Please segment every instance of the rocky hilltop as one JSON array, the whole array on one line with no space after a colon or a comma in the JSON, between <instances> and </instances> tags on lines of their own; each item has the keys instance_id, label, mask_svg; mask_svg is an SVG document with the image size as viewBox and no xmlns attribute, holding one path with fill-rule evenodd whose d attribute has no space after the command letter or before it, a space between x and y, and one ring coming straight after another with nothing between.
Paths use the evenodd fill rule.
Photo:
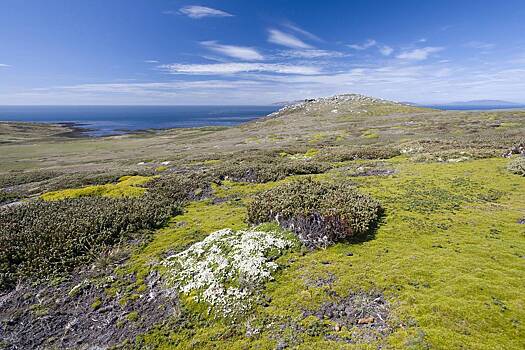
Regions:
<instances>
[{"instance_id":1,"label":"rocky hilltop","mask_svg":"<svg viewBox=\"0 0 525 350\"><path fill-rule=\"evenodd\" d=\"M349 94L341 94L328 97L315 98L311 99L306 99L302 101L288 105L287 105L268 116L276 116L296 111L313 112L317 112L328 109L335 113L339 112L339 109L344 109L346 112L367 113L366 106L404 106L409 107L409 105L387 100L367 96L359 94L347 93Z\"/></svg>"}]
</instances>

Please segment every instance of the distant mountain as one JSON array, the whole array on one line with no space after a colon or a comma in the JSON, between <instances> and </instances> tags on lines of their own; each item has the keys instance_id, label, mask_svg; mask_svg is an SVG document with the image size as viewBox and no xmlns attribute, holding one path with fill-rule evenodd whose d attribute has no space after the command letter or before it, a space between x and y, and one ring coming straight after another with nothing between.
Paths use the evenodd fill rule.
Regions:
<instances>
[{"instance_id":1,"label":"distant mountain","mask_svg":"<svg viewBox=\"0 0 525 350\"><path fill-rule=\"evenodd\" d=\"M450 106L502 106L506 107L519 106L523 106L524 104L517 103L513 102L498 100L472 100L470 101L461 101L443 104L443 105Z\"/></svg>"}]
</instances>

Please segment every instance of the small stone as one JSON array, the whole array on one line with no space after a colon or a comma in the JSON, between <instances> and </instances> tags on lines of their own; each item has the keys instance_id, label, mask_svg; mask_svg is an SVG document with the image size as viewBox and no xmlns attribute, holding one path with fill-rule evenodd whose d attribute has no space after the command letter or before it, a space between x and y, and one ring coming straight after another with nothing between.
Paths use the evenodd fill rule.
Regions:
<instances>
[{"instance_id":1,"label":"small stone","mask_svg":"<svg viewBox=\"0 0 525 350\"><path fill-rule=\"evenodd\" d=\"M349 252L345 255L350 256L348 257L355 255L351 252Z\"/></svg>"},{"instance_id":2,"label":"small stone","mask_svg":"<svg viewBox=\"0 0 525 350\"><path fill-rule=\"evenodd\" d=\"M368 317L366 318L362 318L358 320L358 324L369 324L374 322L374 317Z\"/></svg>"},{"instance_id":3,"label":"small stone","mask_svg":"<svg viewBox=\"0 0 525 350\"><path fill-rule=\"evenodd\" d=\"M338 324L336 324L334 328L335 331L338 332L341 330L341 326Z\"/></svg>"}]
</instances>

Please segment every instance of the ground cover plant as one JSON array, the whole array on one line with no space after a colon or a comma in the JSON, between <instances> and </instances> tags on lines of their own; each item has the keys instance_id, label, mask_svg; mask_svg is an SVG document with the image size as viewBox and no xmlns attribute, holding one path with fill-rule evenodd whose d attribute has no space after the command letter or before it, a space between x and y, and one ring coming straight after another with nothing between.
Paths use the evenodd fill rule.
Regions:
<instances>
[{"instance_id":1,"label":"ground cover plant","mask_svg":"<svg viewBox=\"0 0 525 350\"><path fill-rule=\"evenodd\" d=\"M508 170L518 175L525 176L525 156L518 156L509 162L508 166Z\"/></svg>"},{"instance_id":2,"label":"ground cover plant","mask_svg":"<svg viewBox=\"0 0 525 350\"><path fill-rule=\"evenodd\" d=\"M294 238L279 230L272 230L257 228L250 230L234 231L230 229L224 229L211 233L204 239L181 252L167 257L163 264L169 271L169 283L180 292L191 295L195 301L208 303L215 311L224 316L235 316L247 311L251 306L251 300L256 292L262 288L264 283L272 279L272 274L280 267L274 260L296 244Z\"/></svg>"},{"instance_id":3,"label":"ground cover plant","mask_svg":"<svg viewBox=\"0 0 525 350\"><path fill-rule=\"evenodd\" d=\"M255 224L276 221L284 228L292 230L307 245L311 247L325 247L341 240L355 238L367 234L376 224L381 213L381 208L379 203L367 195L360 193L350 183L334 184L327 184L306 178L281 185L277 187L256 195L248 208L248 222Z\"/></svg>"},{"instance_id":4,"label":"ground cover plant","mask_svg":"<svg viewBox=\"0 0 525 350\"><path fill-rule=\"evenodd\" d=\"M19 279L35 279L44 278L68 271L82 263L92 260L100 252L126 238L130 233L145 229L151 229L163 225L170 216L180 211L179 207L173 202L162 201L157 197L150 196L139 199L81 198L49 202L39 201L0 210L0 282L0 288L9 287Z\"/></svg>"},{"instance_id":5,"label":"ground cover plant","mask_svg":"<svg viewBox=\"0 0 525 350\"><path fill-rule=\"evenodd\" d=\"M40 280L17 276L17 268L8 271L8 288L0 292L0 348L78 348L78 344L99 348L146 349L381 349L520 349L525 347L524 268L525 177L509 172L509 163L521 157L525 120L524 111L457 112L424 110L390 103L370 107L370 102L354 104L348 97L314 102L236 127L213 130L178 129L140 135L87 139L44 138L37 134L1 145L2 175L36 171L57 173L54 177L15 180L6 190L17 195L16 201L0 211L33 206L34 196L51 191L117 183L122 175L158 176L139 186L144 193L136 198L109 198L94 196L38 203L57 209L36 210L1 222L0 236L11 237L8 232L34 232L28 250L47 254L47 239L53 241L52 255L62 248L54 237L56 212L65 228L72 227L64 217L98 219L85 213L70 213L61 207L65 202L136 203L155 197L152 203L184 204L182 212L176 210L160 227L118 234L92 250L78 249L83 258L72 259L65 272ZM384 212L372 235L339 240L320 249L290 248L280 249L257 240L295 238L293 233L284 233L269 213L272 209L316 208L307 198L290 207L259 200L257 215L275 224L254 229L249 218L252 205L268 191L286 203L296 195L289 190L307 176L324 188L341 187L329 208L344 211L346 186L382 205ZM224 316L221 300L233 301L220 293L207 301L202 298L212 283L196 284L197 279L206 275L224 289L252 292L233 309L241 310L234 319ZM245 177L247 167L263 164L324 164L329 168L306 176L290 171ZM238 268L253 260L264 278L254 278ZM240 247L245 234L245 242L253 242L260 255ZM18 252L5 237L0 249L10 248L9 257ZM316 192L313 187L297 191L297 199ZM229 171L239 163L249 165L242 171ZM55 267L60 266L44 257L36 260ZM65 229L63 245L75 234ZM142 209L130 216L147 220ZM46 213L47 221L30 217L34 214ZM231 254L233 246L243 258L241 262ZM40 269L24 264L31 276ZM163 172L153 169L170 160ZM84 242L99 236L94 230Z\"/></svg>"},{"instance_id":6,"label":"ground cover plant","mask_svg":"<svg viewBox=\"0 0 525 350\"><path fill-rule=\"evenodd\" d=\"M152 180L152 177L138 176L124 176L119 178L117 183L113 184L113 183L76 188L66 189L44 193L41 197L43 200L48 201L60 200L68 198L74 198L94 196L107 197L139 197L144 194L146 190L143 185Z\"/></svg>"}]
</instances>

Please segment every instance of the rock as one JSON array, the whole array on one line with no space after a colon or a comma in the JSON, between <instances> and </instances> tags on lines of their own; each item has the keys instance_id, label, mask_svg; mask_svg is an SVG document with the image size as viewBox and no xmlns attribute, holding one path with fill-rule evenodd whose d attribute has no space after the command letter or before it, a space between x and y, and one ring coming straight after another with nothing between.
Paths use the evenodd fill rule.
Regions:
<instances>
[{"instance_id":1,"label":"rock","mask_svg":"<svg viewBox=\"0 0 525 350\"><path fill-rule=\"evenodd\" d=\"M346 255L350 257L354 255L352 252L348 252Z\"/></svg>"},{"instance_id":2,"label":"rock","mask_svg":"<svg viewBox=\"0 0 525 350\"><path fill-rule=\"evenodd\" d=\"M334 328L335 331L338 332L341 330L341 326L338 324L336 324Z\"/></svg>"},{"instance_id":3,"label":"rock","mask_svg":"<svg viewBox=\"0 0 525 350\"><path fill-rule=\"evenodd\" d=\"M368 324L373 323L375 319L373 318L375 317L367 317L365 318L360 318L357 323L360 324Z\"/></svg>"}]
</instances>

